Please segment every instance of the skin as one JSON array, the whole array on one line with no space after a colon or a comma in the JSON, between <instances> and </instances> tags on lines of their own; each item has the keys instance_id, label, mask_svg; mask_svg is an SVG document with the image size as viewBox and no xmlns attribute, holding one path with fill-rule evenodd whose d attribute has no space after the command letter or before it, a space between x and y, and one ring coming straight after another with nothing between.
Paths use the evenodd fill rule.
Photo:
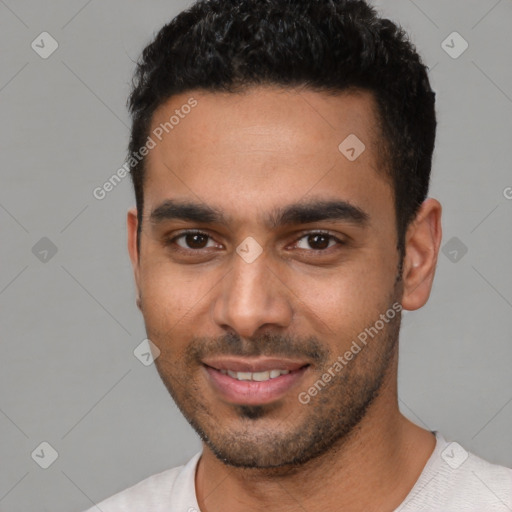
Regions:
<instances>
[{"instance_id":1,"label":"skin","mask_svg":"<svg viewBox=\"0 0 512 512\"><path fill-rule=\"evenodd\" d=\"M427 302L431 289L441 238L441 206L437 200L426 199L407 231L402 280L397 280L398 255L393 190L381 167L373 97L365 91L331 95L314 91L259 86L234 94L193 91L172 97L154 113L152 129L164 122L192 96L199 104L148 154L140 248L137 252L137 211L128 210L128 246L148 336L161 352L155 362L159 375L187 419L202 436L204 449L196 474L196 495L202 512L264 510L294 511L301 510L391 511L400 505L416 481L435 446L435 436L406 419L398 410L397 381L399 315L391 321L306 405L299 402L297 394L310 388L361 333L397 302L406 310L416 310ZM212 354L291 355L310 364L297 385L280 399L260 407L243 407L223 399L211 385L200 359ZM364 225L348 220L326 220L270 228L264 223L269 212L287 205L314 199L343 200L365 211L369 219ZM151 221L150 213L168 199L196 202L218 208L227 218L227 224L177 220ZM352 163L340 153L337 146L352 132L367 146L364 152ZM250 235L263 248L260 256L248 264L235 250ZM165 244L185 229L200 230L207 238L184 238ZM307 236L321 230L345 242Z\"/></svg>"}]
</instances>

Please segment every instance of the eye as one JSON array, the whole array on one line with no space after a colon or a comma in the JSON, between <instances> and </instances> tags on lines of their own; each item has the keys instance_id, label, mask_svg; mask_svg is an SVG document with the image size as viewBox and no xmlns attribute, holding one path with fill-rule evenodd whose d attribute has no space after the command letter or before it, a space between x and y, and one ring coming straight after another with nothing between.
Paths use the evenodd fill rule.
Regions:
<instances>
[{"instance_id":1,"label":"eye","mask_svg":"<svg viewBox=\"0 0 512 512\"><path fill-rule=\"evenodd\" d=\"M326 232L316 232L303 235L296 244L298 248L311 251L324 251L337 244L344 245L344 242L336 237Z\"/></svg>"},{"instance_id":2,"label":"eye","mask_svg":"<svg viewBox=\"0 0 512 512\"><path fill-rule=\"evenodd\" d=\"M184 231L169 239L165 240L165 245L177 250L191 253L213 248L219 248L219 244L215 243L210 235L200 231L192 230ZM340 246L345 245L344 241L327 232L317 231L319 232L311 232L303 234L295 243L294 247L309 252L329 252L327 250L336 245Z\"/></svg>"},{"instance_id":3,"label":"eye","mask_svg":"<svg viewBox=\"0 0 512 512\"><path fill-rule=\"evenodd\" d=\"M179 247L184 250L198 250L205 249L211 247L215 247L216 245L211 239L210 235L199 231L186 231L166 241L166 245L170 245L175 244ZM207 245L209 241L213 245ZM182 243L177 242L182 239Z\"/></svg>"}]
</instances>

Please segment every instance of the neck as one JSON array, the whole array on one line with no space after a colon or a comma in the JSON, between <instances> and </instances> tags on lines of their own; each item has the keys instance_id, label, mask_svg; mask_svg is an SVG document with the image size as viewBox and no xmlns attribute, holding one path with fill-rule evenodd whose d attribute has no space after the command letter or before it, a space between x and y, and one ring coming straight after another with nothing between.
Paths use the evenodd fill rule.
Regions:
<instances>
[{"instance_id":1,"label":"neck","mask_svg":"<svg viewBox=\"0 0 512 512\"><path fill-rule=\"evenodd\" d=\"M435 438L430 432L419 427L408 420L399 412L397 400L396 370L397 360L396 356L379 394L357 427L345 438L341 440L327 452L296 469L279 468L275 470L235 468L226 465L217 459L205 444L196 474L196 493L201 512L234 512L264 509L268 512L306 510L310 512L323 511L330 509L354 512L392 511L402 503L420 475L435 446Z\"/></svg>"}]
</instances>

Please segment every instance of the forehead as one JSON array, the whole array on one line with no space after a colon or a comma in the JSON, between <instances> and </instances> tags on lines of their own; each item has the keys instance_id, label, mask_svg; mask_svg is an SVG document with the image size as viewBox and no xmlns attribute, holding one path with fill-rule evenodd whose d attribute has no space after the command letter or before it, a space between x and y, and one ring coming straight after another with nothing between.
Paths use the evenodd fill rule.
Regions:
<instances>
[{"instance_id":1,"label":"forehead","mask_svg":"<svg viewBox=\"0 0 512 512\"><path fill-rule=\"evenodd\" d=\"M347 199L369 200L378 193L390 199L390 188L379 160L379 134L374 97L369 93L361 91L333 95L321 92L270 87L255 87L240 93L214 93L197 90L174 96L158 108L153 117L150 132L155 144L146 159L145 203L151 208L170 197L194 199L221 207L250 205L258 207L297 200L308 194L337 196L337 191Z\"/></svg>"},{"instance_id":2,"label":"forehead","mask_svg":"<svg viewBox=\"0 0 512 512\"><path fill-rule=\"evenodd\" d=\"M359 90L334 94L303 89L292 89L273 86L260 86L246 89L237 93L208 92L197 90L173 96L159 107L152 116L151 131L160 129L163 138L179 143L186 142L188 147L203 151L207 148L218 151L227 150L232 151L234 146L244 150L263 151L282 151L286 148L290 152L299 154L325 150L328 142L340 142L350 134L358 135L367 145L374 146L379 142L379 134L375 100L370 92ZM198 104L192 108L188 106L192 100ZM280 138L268 137L279 132ZM243 148L239 146L242 140L244 144Z\"/></svg>"}]
</instances>

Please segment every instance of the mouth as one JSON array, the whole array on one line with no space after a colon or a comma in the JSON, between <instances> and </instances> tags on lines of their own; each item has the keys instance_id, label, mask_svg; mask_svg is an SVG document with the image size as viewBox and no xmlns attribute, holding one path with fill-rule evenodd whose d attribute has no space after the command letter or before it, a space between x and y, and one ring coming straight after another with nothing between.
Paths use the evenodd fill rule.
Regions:
<instances>
[{"instance_id":1,"label":"mouth","mask_svg":"<svg viewBox=\"0 0 512 512\"><path fill-rule=\"evenodd\" d=\"M243 359L231 357L222 357L203 361L203 367L206 373L209 384L224 400L230 403L240 405L263 405L277 400L283 397L299 384L310 365L308 362L273 358Z\"/></svg>"}]
</instances>

